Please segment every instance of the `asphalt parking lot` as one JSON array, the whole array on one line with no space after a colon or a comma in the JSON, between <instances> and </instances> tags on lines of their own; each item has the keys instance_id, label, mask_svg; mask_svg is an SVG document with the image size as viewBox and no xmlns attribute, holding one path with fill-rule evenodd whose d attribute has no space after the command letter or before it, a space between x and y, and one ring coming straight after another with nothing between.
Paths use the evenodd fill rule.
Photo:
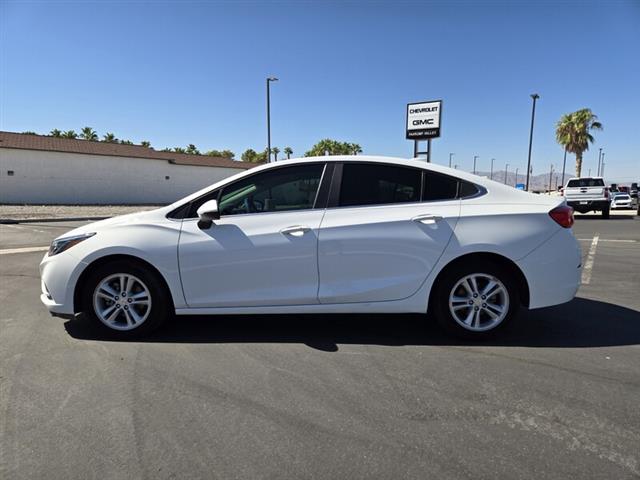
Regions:
<instances>
[{"instance_id":1,"label":"asphalt parking lot","mask_svg":"<svg viewBox=\"0 0 640 480\"><path fill-rule=\"evenodd\" d=\"M344 316L255 316L178 319L147 341L131 343L103 341L80 321L52 318L40 303L38 265L48 241L79 223L0 225L0 478L435 478L439 479L640 478L640 219L630 213L603 220L596 216L579 216L573 229L583 248L584 280L576 300L561 306L527 312L501 338L478 346L448 338L424 318L416 315Z\"/></svg>"}]
</instances>

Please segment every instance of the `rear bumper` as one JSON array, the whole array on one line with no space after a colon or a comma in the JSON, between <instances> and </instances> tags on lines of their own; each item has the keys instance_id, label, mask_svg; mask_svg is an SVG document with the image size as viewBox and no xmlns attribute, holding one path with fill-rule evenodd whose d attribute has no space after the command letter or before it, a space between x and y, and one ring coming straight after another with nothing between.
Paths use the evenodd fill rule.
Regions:
<instances>
[{"instance_id":1,"label":"rear bumper","mask_svg":"<svg viewBox=\"0 0 640 480\"><path fill-rule=\"evenodd\" d=\"M516 262L526 277L529 288L529 308L533 309L557 305L571 301L575 296L580 285L582 268L581 261L581 248L570 229L562 229L524 258Z\"/></svg>"},{"instance_id":2,"label":"rear bumper","mask_svg":"<svg viewBox=\"0 0 640 480\"><path fill-rule=\"evenodd\" d=\"M609 208L610 204L609 200L585 200L577 201L571 200L573 201L567 201L567 205L575 209L574 210L578 211L585 210L583 211L599 210L603 210Z\"/></svg>"}]
</instances>

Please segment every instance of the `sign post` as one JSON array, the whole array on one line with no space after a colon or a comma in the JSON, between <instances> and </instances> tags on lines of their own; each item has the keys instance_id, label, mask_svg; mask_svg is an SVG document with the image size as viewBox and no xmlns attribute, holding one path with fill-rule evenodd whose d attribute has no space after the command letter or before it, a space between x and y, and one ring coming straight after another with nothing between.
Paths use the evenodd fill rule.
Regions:
<instances>
[{"instance_id":1,"label":"sign post","mask_svg":"<svg viewBox=\"0 0 640 480\"><path fill-rule=\"evenodd\" d=\"M420 154L427 154L427 162L431 162L431 139L440 137L440 125L441 118L442 100L414 103L407 104L406 122L406 138L414 141L414 159ZM419 140L427 140L427 152L419 152Z\"/></svg>"}]
</instances>

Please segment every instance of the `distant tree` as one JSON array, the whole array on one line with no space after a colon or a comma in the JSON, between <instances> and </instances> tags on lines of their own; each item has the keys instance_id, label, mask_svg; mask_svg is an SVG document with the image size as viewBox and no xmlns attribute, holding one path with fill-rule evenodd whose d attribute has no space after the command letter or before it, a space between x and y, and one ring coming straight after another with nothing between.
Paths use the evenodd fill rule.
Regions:
<instances>
[{"instance_id":1,"label":"distant tree","mask_svg":"<svg viewBox=\"0 0 640 480\"><path fill-rule=\"evenodd\" d=\"M168 148L164 148L160 151L165 152L170 152L174 151L172 149L167 147Z\"/></svg>"},{"instance_id":2,"label":"distant tree","mask_svg":"<svg viewBox=\"0 0 640 480\"><path fill-rule=\"evenodd\" d=\"M273 146L272 151L274 155L274 160L277 161L277 157L280 152L280 149L278 147L274 147Z\"/></svg>"},{"instance_id":3,"label":"distant tree","mask_svg":"<svg viewBox=\"0 0 640 480\"><path fill-rule=\"evenodd\" d=\"M207 156L218 157L233 159L235 155L233 151L227 150L220 151L213 149L215 150L209 150L203 154Z\"/></svg>"},{"instance_id":4,"label":"distant tree","mask_svg":"<svg viewBox=\"0 0 640 480\"><path fill-rule=\"evenodd\" d=\"M184 148L180 147L174 147L173 150L173 152L177 153L186 154L187 152Z\"/></svg>"},{"instance_id":5,"label":"distant tree","mask_svg":"<svg viewBox=\"0 0 640 480\"><path fill-rule=\"evenodd\" d=\"M103 140L101 141L108 143L117 143L118 141L118 140L113 133L108 133L103 136Z\"/></svg>"},{"instance_id":6,"label":"distant tree","mask_svg":"<svg viewBox=\"0 0 640 480\"><path fill-rule=\"evenodd\" d=\"M342 142L330 139L323 139L314 145L309 151L305 152L305 157L316 156L323 156L328 153L330 155L353 155L356 148L361 151L360 145L346 142Z\"/></svg>"},{"instance_id":7,"label":"distant tree","mask_svg":"<svg viewBox=\"0 0 640 480\"><path fill-rule=\"evenodd\" d=\"M134 143L130 140L120 140L120 142L118 143L125 145L134 145Z\"/></svg>"},{"instance_id":8,"label":"distant tree","mask_svg":"<svg viewBox=\"0 0 640 480\"><path fill-rule=\"evenodd\" d=\"M351 152L353 155L357 155L360 153L362 153L362 149L360 145L356 143L351 143L350 146Z\"/></svg>"},{"instance_id":9,"label":"distant tree","mask_svg":"<svg viewBox=\"0 0 640 480\"><path fill-rule=\"evenodd\" d=\"M590 134L590 130L602 130L602 124L597 121L597 117L588 107L575 112L563 115L556 125L556 139L559 144L565 148L567 152L575 154L576 158L576 176L580 178L583 158L583 153L588 150L589 144L594 142L594 137Z\"/></svg>"},{"instance_id":10,"label":"distant tree","mask_svg":"<svg viewBox=\"0 0 640 480\"><path fill-rule=\"evenodd\" d=\"M79 136L78 135L74 130L70 130L63 132L62 137L70 139L75 139Z\"/></svg>"},{"instance_id":11,"label":"distant tree","mask_svg":"<svg viewBox=\"0 0 640 480\"><path fill-rule=\"evenodd\" d=\"M50 136L59 138L62 137L62 131L58 129L52 129L49 134Z\"/></svg>"},{"instance_id":12,"label":"distant tree","mask_svg":"<svg viewBox=\"0 0 640 480\"><path fill-rule=\"evenodd\" d=\"M82 128L81 132L80 137L86 140L96 141L98 140L98 136L95 130L94 130L90 127L86 127Z\"/></svg>"},{"instance_id":13,"label":"distant tree","mask_svg":"<svg viewBox=\"0 0 640 480\"><path fill-rule=\"evenodd\" d=\"M189 144L186 149L185 151L187 154L196 155L200 155L200 152L194 144Z\"/></svg>"},{"instance_id":14,"label":"distant tree","mask_svg":"<svg viewBox=\"0 0 640 480\"><path fill-rule=\"evenodd\" d=\"M293 149L292 151L291 147L285 147L284 150L284 152L287 157L287 159L291 159L290 158L293 153Z\"/></svg>"},{"instance_id":15,"label":"distant tree","mask_svg":"<svg viewBox=\"0 0 640 480\"><path fill-rule=\"evenodd\" d=\"M267 155L266 148L263 152L259 153L252 149L247 149L241 156L242 161L252 163L265 163L267 160Z\"/></svg>"},{"instance_id":16,"label":"distant tree","mask_svg":"<svg viewBox=\"0 0 640 480\"><path fill-rule=\"evenodd\" d=\"M147 148L151 148L151 143L149 141L143 140L145 141L141 141L140 145Z\"/></svg>"},{"instance_id":17,"label":"distant tree","mask_svg":"<svg viewBox=\"0 0 640 480\"><path fill-rule=\"evenodd\" d=\"M31 131L23 131L25 132L21 132L21 134L26 135L39 135L35 132Z\"/></svg>"}]
</instances>

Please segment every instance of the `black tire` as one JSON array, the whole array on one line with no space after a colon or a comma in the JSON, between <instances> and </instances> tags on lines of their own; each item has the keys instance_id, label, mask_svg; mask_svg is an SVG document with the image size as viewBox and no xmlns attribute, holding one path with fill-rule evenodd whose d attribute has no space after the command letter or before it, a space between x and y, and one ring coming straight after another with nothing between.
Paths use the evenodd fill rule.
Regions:
<instances>
[{"instance_id":1,"label":"black tire","mask_svg":"<svg viewBox=\"0 0 640 480\"><path fill-rule=\"evenodd\" d=\"M609 219L610 217L610 207L608 207L602 210L602 218L605 219Z\"/></svg>"},{"instance_id":2,"label":"black tire","mask_svg":"<svg viewBox=\"0 0 640 480\"><path fill-rule=\"evenodd\" d=\"M118 260L98 267L91 271L87 277L81 295L81 301L84 318L91 323L98 331L106 336L123 340L141 338L159 328L173 314L173 306L168 288L158 274L141 265L124 260ZM94 293L99 285L107 278L117 274L125 274L134 276L142 282L150 294L150 306L147 317L139 324L127 330L118 330L101 321L94 306ZM124 311L119 316L123 324Z\"/></svg>"},{"instance_id":3,"label":"black tire","mask_svg":"<svg viewBox=\"0 0 640 480\"><path fill-rule=\"evenodd\" d=\"M439 278L434 288L434 293L431 297L430 309L434 314L437 321L444 330L455 336L467 339L484 339L494 336L515 319L520 308L520 297L516 281L509 271L492 262L471 260L473 261L458 264L446 270ZM504 318L494 326L486 330L472 329L468 327L463 327L454 317L450 309L450 296L458 283L467 276L476 274L492 277L499 280L505 288L508 304ZM492 321L487 313L481 312L480 320L485 319L487 327ZM467 310L461 309L462 316L467 314L472 307ZM479 283L479 287L484 287ZM461 303L459 308L463 308ZM477 307L482 310L482 306Z\"/></svg>"}]
</instances>

